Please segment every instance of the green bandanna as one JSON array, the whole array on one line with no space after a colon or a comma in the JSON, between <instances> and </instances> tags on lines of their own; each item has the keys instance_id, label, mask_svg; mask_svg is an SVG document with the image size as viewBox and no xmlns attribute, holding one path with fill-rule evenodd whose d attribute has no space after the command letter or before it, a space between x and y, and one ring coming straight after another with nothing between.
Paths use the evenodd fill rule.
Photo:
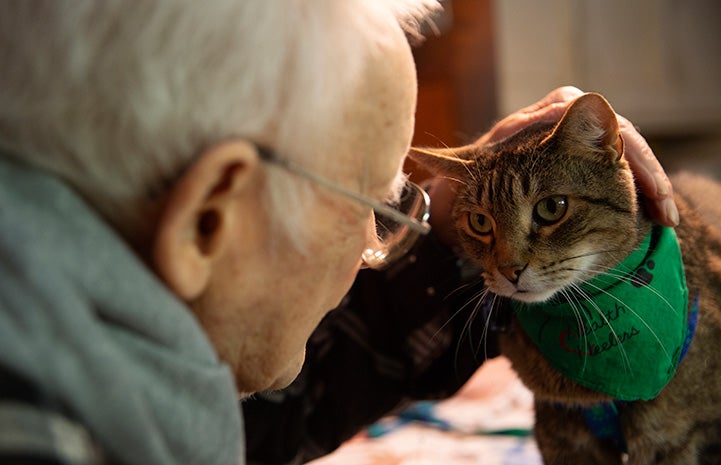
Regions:
<instances>
[{"instance_id":1,"label":"green bandanna","mask_svg":"<svg viewBox=\"0 0 721 465\"><path fill-rule=\"evenodd\" d=\"M688 295L679 245L674 229L656 226L634 252L615 268L580 285L580 291L569 291L544 303L530 304L512 301L512 305L522 326L550 363L561 373L582 385L620 400L648 400L654 398L670 380L675 372L687 332Z\"/></svg>"}]
</instances>

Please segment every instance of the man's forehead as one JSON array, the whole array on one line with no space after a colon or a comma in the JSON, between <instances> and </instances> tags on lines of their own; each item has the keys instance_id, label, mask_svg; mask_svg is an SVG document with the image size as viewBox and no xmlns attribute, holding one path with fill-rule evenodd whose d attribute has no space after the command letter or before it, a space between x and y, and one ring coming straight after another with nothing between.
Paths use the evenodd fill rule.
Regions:
<instances>
[{"instance_id":1,"label":"man's forehead","mask_svg":"<svg viewBox=\"0 0 721 465\"><path fill-rule=\"evenodd\" d=\"M366 157L368 164L367 168L386 185L399 176L399 168L409 146L413 128L417 89L415 77L415 69L409 49L404 39L397 47L387 49L384 54L370 57L367 64L361 84L346 102L347 124L340 129L347 132L347 139L359 153L354 155Z\"/></svg>"}]
</instances>

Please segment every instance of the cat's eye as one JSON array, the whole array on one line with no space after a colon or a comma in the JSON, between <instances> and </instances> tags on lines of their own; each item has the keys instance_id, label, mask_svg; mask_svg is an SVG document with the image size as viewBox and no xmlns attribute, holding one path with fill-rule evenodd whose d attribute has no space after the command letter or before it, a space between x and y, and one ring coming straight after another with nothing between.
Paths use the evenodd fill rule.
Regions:
<instances>
[{"instance_id":1,"label":"cat's eye","mask_svg":"<svg viewBox=\"0 0 721 465\"><path fill-rule=\"evenodd\" d=\"M543 199L537 203L534 209L534 220L542 225L548 225L553 224L560 220L565 214L568 208L568 201L566 196L560 195L555 195Z\"/></svg>"},{"instance_id":2,"label":"cat's eye","mask_svg":"<svg viewBox=\"0 0 721 465\"><path fill-rule=\"evenodd\" d=\"M493 229L493 225L491 219L487 216L483 214L477 213L469 213L468 220L468 224L471 230L475 233L481 235L487 235L492 233Z\"/></svg>"}]
</instances>

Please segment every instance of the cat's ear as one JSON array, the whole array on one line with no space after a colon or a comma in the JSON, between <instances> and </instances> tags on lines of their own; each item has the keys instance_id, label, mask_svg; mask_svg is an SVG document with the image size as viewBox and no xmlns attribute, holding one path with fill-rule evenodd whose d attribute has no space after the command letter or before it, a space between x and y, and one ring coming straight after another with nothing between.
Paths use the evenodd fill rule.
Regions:
<instances>
[{"instance_id":1,"label":"cat's ear","mask_svg":"<svg viewBox=\"0 0 721 465\"><path fill-rule=\"evenodd\" d=\"M423 167L435 175L439 175L456 178L467 175L468 167L473 164L477 148L471 145L454 148L421 148L411 147L408 153L409 158L418 163Z\"/></svg>"},{"instance_id":2,"label":"cat's ear","mask_svg":"<svg viewBox=\"0 0 721 465\"><path fill-rule=\"evenodd\" d=\"M624 143L620 132L616 114L606 99L598 93L587 93L576 99L568 108L561 119L546 140L557 139L560 143L577 149L579 146L587 148L590 152L607 153L615 160L621 159L624 149Z\"/></svg>"}]
</instances>

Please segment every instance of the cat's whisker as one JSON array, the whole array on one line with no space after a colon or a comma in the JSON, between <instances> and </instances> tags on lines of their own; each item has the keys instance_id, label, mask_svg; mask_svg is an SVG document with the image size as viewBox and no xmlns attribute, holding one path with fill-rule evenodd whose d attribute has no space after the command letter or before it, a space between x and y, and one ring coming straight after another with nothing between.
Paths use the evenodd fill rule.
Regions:
<instances>
[{"instance_id":1,"label":"cat's whisker","mask_svg":"<svg viewBox=\"0 0 721 465\"><path fill-rule=\"evenodd\" d=\"M573 301L573 294L569 292L565 289L561 289L561 293L566 299L569 303L575 318L577 322L577 326L578 334L583 336L583 341L584 347L587 347L587 337L585 329L585 325L583 319L583 315L576 302ZM586 366L588 359L588 355L584 353L583 359L582 372L585 371Z\"/></svg>"},{"instance_id":2,"label":"cat's whisker","mask_svg":"<svg viewBox=\"0 0 721 465\"><path fill-rule=\"evenodd\" d=\"M449 180L459 184L462 186L467 186L470 184L466 181L462 180L461 179L449 176L443 176L443 179Z\"/></svg>"},{"instance_id":3,"label":"cat's whisker","mask_svg":"<svg viewBox=\"0 0 721 465\"><path fill-rule=\"evenodd\" d=\"M641 250L641 246L639 245L629 251L623 251L616 249L611 249L599 251L596 252L597 255L601 255L606 254L611 258L613 263L621 263L625 257L634 252ZM601 265L596 265L606 271L608 268ZM633 270L629 269L626 271L630 272Z\"/></svg>"},{"instance_id":4,"label":"cat's whisker","mask_svg":"<svg viewBox=\"0 0 721 465\"><path fill-rule=\"evenodd\" d=\"M485 285L483 288L472 295L465 304L464 304L450 316L446 322L431 336L431 340L434 340L446 327L450 323L471 304L475 304L460 333L461 336L458 341L455 358L457 359L463 334L468 332L470 340L470 327L480 307L490 291ZM477 281L474 283L469 283L461 286L452 292L458 292L463 288L475 285L481 281Z\"/></svg>"},{"instance_id":5,"label":"cat's whisker","mask_svg":"<svg viewBox=\"0 0 721 465\"><path fill-rule=\"evenodd\" d=\"M449 324L472 303L482 301L489 291L485 286L484 288L477 292L469 298L467 302L464 304L450 316L446 322L431 336L431 342L437 337L439 333L445 329L448 324ZM463 287L465 286L460 286L459 289ZM466 285L468 286L472 284Z\"/></svg>"},{"instance_id":6,"label":"cat's whisker","mask_svg":"<svg viewBox=\"0 0 721 465\"><path fill-rule=\"evenodd\" d=\"M583 322L584 318L588 323L592 323L591 317L581 304L578 296L587 297L583 291L577 285L572 285L571 288L575 292L567 292L573 299L568 300L569 303L574 312L578 312L578 318ZM584 323L582 326L583 332L579 333L579 335L583 334L583 349L582 354L584 355L583 364L584 370L589 358L588 348L589 349L588 335L585 330L586 327ZM600 343L598 336L594 333L596 343Z\"/></svg>"},{"instance_id":7,"label":"cat's whisker","mask_svg":"<svg viewBox=\"0 0 721 465\"><path fill-rule=\"evenodd\" d=\"M595 289L607 295L617 302L625 308L629 310L633 315L637 317L640 322L648 329L663 351L665 356L667 357L669 361L672 361L672 358L669 354L665 346L661 340L651 326L647 324L645 320L635 311L631 308L625 305L624 302L612 294L607 292L601 288L597 286L587 283L589 285ZM609 326L610 329L610 323Z\"/></svg>"},{"instance_id":8,"label":"cat's whisker","mask_svg":"<svg viewBox=\"0 0 721 465\"><path fill-rule=\"evenodd\" d=\"M637 277L629 273L625 273L612 270L599 271L595 276L601 278L608 276L610 278L614 281L625 278L630 282L639 286L639 289L646 289L653 293L659 300L663 302L668 309L673 312L675 311L672 305L662 293L654 287ZM581 273L587 270L575 269L569 269ZM596 272L589 269L588 272Z\"/></svg>"},{"instance_id":9,"label":"cat's whisker","mask_svg":"<svg viewBox=\"0 0 721 465\"><path fill-rule=\"evenodd\" d=\"M635 276L628 276L621 273L616 274L610 273L606 273L598 276L602 277L607 276L618 279L627 276L628 280L633 284L638 285L639 289L647 289L658 297L669 309L673 311L673 307L663 294L658 290L652 286L642 279Z\"/></svg>"},{"instance_id":10,"label":"cat's whisker","mask_svg":"<svg viewBox=\"0 0 721 465\"><path fill-rule=\"evenodd\" d=\"M473 335L471 330L472 324L474 320L477 316L489 293L488 289L484 289L480 296L476 301L474 306L470 313L469 317L467 318L461 331L461 334L467 334L469 346L475 354L476 350L475 345L473 341Z\"/></svg>"},{"instance_id":11,"label":"cat's whisker","mask_svg":"<svg viewBox=\"0 0 721 465\"><path fill-rule=\"evenodd\" d=\"M619 337L612 325L610 320L606 316L596 302L578 285L574 285L575 290L581 295L585 297L585 301L588 302L608 327L611 334L615 340L623 361L625 369L633 376L633 372L628 354L627 354ZM600 291L606 293L605 291L594 286L591 286ZM614 297L619 302L621 301Z\"/></svg>"},{"instance_id":12,"label":"cat's whisker","mask_svg":"<svg viewBox=\"0 0 721 465\"><path fill-rule=\"evenodd\" d=\"M432 137L436 142L444 148L447 149L453 149L453 147L452 147L445 142L439 137L429 132L426 132L425 135Z\"/></svg>"},{"instance_id":13,"label":"cat's whisker","mask_svg":"<svg viewBox=\"0 0 721 465\"><path fill-rule=\"evenodd\" d=\"M473 343L471 328L473 320L477 317L479 310L484 303L490 292L488 288L484 288L473 296L462 308L466 308L470 303L475 301L474 307L460 332L460 336L455 350L454 359L457 362L459 356L463 335L463 334L467 333L470 347L476 358L477 355L477 351Z\"/></svg>"},{"instance_id":14,"label":"cat's whisker","mask_svg":"<svg viewBox=\"0 0 721 465\"><path fill-rule=\"evenodd\" d=\"M492 317L493 311L498 300L498 296L494 293L488 314L485 317L481 339L483 342L483 350L484 359L488 359L488 339L487 337L490 330L490 322ZM484 297L484 301L487 296L487 293ZM478 352L476 351L475 355L477 356Z\"/></svg>"},{"instance_id":15,"label":"cat's whisker","mask_svg":"<svg viewBox=\"0 0 721 465\"><path fill-rule=\"evenodd\" d=\"M570 261L571 261L593 256L608 254L616 252L616 251L612 249L610 250L604 250L594 251L567 257L561 259L549 264L538 271L538 276L541 277L552 276L555 278L558 273L566 271L577 273L580 272L585 272L592 276L596 272L589 269L582 269L566 266L559 266ZM606 271L607 267L599 266L598 268L598 273Z\"/></svg>"},{"instance_id":16,"label":"cat's whisker","mask_svg":"<svg viewBox=\"0 0 721 465\"><path fill-rule=\"evenodd\" d=\"M491 293L489 288L485 287L469 298L467 302L445 322L433 336L432 339L436 337L460 312L466 309L469 305L474 304L474 307L459 334L467 334L469 345L473 351L475 356L478 356L478 351L482 344L476 345L473 341L473 336L471 330L472 323L478 316L480 310L485 303L489 295L492 294L492 300L489 309L488 314L484 316L483 330L481 334L481 341L483 341L483 354L484 358L488 358L488 341L487 337L490 330L490 323L494 310L499 299L497 295ZM462 340L460 336L456 349L455 359L457 360Z\"/></svg>"},{"instance_id":17,"label":"cat's whisker","mask_svg":"<svg viewBox=\"0 0 721 465\"><path fill-rule=\"evenodd\" d=\"M616 253L620 252L616 249L607 249L603 250L600 250L585 252L581 254L565 257L557 261L554 263L559 264L564 263L570 261L597 255L602 255Z\"/></svg>"},{"instance_id":18,"label":"cat's whisker","mask_svg":"<svg viewBox=\"0 0 721 465\"><path fill-rule=\"evenodd\" d=\"M461 292L466 289L483 283L484 282L482 278L477 279L460 285L456 288L447 294L446 298L450 298L456 294ZM471 299L474 299L481 295L483 289L478 292L471 297Z\"/></svg>"}]
</instances>

